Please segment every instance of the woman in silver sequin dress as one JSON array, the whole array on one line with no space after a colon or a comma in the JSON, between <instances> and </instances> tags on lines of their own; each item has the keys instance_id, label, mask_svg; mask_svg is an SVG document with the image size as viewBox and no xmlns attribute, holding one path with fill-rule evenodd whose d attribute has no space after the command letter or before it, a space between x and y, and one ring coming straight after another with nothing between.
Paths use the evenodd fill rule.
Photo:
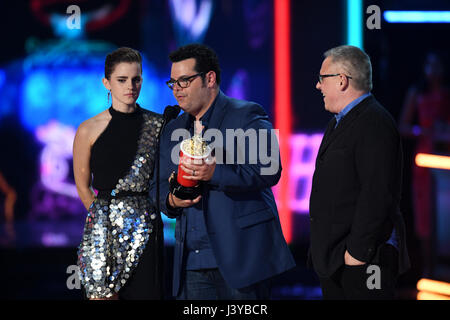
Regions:
<instances>
[{"instance_id":1,"label":"woman in silver sequin dress","mask_svg":"<svg viewBox=\"0 0 450 320\"><path fill-rule=\"evenodd\" d=\"M112 104L110 108L82 123L76 133L73 150L73 161L75 181L80 198L88 211L82 240L78 249L78 263L81 281L86 297L90 299L162 299L162 256L163 244L162 223L160 215L155 209L148 196L149 180L153 172L156 146L162 125L162 116L141 108L136 102L140 92L142 80L142 61L139 52L129 48L120 48L107 55L105 63L105 77L103 81L111 96ZM97 196L92 188L98 189Z\"/></svg>"}]
</instances>

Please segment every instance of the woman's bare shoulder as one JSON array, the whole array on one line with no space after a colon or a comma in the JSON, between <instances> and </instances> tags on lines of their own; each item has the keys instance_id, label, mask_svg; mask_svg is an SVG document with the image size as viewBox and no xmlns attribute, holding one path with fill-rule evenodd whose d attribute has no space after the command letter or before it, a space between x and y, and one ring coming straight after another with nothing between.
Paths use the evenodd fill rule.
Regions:
<instances>
[{"instance_id":1,"label":"woman's bare shoulder","mask_svg":"<svg viewBox=\"0 0 450 320\"><path fill-rule=\"evenodd\" d=\"M107 109L97 115L82 122L79 126L77 130L77 136L84 138L82 139L87 139L90 143L92 145L99 135L104 131L110 120L111 116Z\"/></svg>"}]
</instances>

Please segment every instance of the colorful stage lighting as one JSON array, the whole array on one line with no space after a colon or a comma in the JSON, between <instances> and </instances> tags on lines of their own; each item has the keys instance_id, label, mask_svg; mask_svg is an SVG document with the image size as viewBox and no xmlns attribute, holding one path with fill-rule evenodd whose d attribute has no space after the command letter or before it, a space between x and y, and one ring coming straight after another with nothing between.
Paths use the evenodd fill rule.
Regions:
<instances>
[{"instance_id":1,"label":"colorful stage lighting","mask_svg":"<svg viewBox=\"0 0 450 320\"><path fill-rule=\"evenodd\" d=\"M385 11L383 15L385 20L390 23L450 23L450 11Z\"/></svg>"},{"instance_id":2,"label":"colorful stage lighting","mask_svg":"<svg viewBox=\"0 0 450 320\"><path fill-rule=\"evenodd\" d=\"M422 167L426 167L430 168L441 169L450 170L450 157L448 156L435 155L431 154L418 153L416 156L415 161L416 165Z\"/></svg>"},{"instance_id":3,"label":"colorful stage lighting","mask_svg":"<svg viewBox=\"0 0 450 320\"><path fill-rule=\"evenodd\" d=\"M290 27L290 0L279 0L274 2L274 52L275 96L275 129L279 129L279 141L282 165L283 169L279 184L273 189L276 197L280 216L280 220L285 239L289 243L292 238L292 213L289 204L290 180L289 182L290 160L290 151L291 121L292 114L291 105L291 50Z\"/></svg>"},{"instance_id":4,"label":"colorful stage lighting","mask_svg":"<svg viewBox=\"0 0 450 320\"><path fill-rule=\"evenodd\" d=\"M346 6L347 12L347 45L351 45L363 49L363 28L366 26L363 22L363 0L347 0Z\"/></svg>"},{"instance_id":5,"label":"colorful stage lighting","mask_svg":"<svg viewBox=\"0 0 450 320\"><path fill-rule=\"evenodd\" d=\"M428 279L423 278L419 280L417 284L417 289L419 292L417 296L417 300L450 300L450 283Z\"/></svg>"}]
</instances>

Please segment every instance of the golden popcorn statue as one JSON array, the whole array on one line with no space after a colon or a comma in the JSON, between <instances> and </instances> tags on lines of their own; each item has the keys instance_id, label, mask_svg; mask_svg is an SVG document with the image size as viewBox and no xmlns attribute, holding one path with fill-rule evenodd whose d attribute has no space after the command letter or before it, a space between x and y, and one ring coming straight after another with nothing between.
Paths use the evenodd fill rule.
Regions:
<instances>
[{"instance_id":1,"label":"golden popcorn statue","mask_svg":"<svg viewBox=\"0 0 450 320\"><path fill-rule=\"evenodd\" d=\"M172 194L177 197L184 200L189 199L194 199L201 194L201 184L196 180L189 180L184 178L183 176L190 176L181 167L179 163L178 170L178 174L173 171L169 179L170 185L169 189ZM180 161L192 161L199 164L210 156L211 152L211 148L206 143L199 135L194 135L193 137L182 141L180 147Z\"/></svg>"}]
</instances>

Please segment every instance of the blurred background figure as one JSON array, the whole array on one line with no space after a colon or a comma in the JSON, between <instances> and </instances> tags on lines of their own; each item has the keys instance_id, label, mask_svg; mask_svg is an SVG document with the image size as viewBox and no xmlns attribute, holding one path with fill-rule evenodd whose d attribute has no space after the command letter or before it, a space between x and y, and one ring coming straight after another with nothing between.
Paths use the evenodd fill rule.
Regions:
<instances>
[{"instance_id":1,"label":"blurred background figure","mask_svg":"<svg viewBox=\"0 0 450 320\"><path fill-rule=\"evenodd\" d=\"M415 153L445 153L449 151L450 105L450 91L445 82L445 70L442 56L434 52L429 52L426 56L424 67L424 76L417 85L411 87L407 94L401 114L399 129L404 138L415 139ZM412 193L414 213L414 222L416 235L420 241L423 265L423 275L428 276L432 275L434 261L432 237L434 228L434 219L433 212L434 208L433 181L431 169L414 165L412 172Z\"/></svg>"},{"instance_id":2,"label":"blurred background figure","mask_svg":"<svg viewBox=\"0 0 450 320\"><path fill-rule=\"evenodd\" d=\"M5 238L0 240L3 242L5 241L8 242L14 241L15 236L13 224L14 220L14 208L17 198L17 194L15 190L10 186L5 178L0 171L0 191L4 194L4 198L3 209L5 217L5 223L4 227L5 229Z\"/></svg>"}]
</instances>

